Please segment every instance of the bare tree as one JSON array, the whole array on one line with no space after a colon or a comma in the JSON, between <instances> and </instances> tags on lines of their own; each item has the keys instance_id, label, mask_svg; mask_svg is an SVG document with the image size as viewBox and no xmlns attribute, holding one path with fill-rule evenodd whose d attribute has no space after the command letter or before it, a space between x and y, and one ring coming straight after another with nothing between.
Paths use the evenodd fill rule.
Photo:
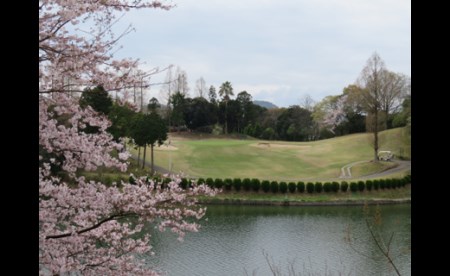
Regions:
<instances>
[{"instance_id":1,"label":"bare tree","mask_svg":"<svg viewBox=\"0 0 450 276\"><path fill-rule=\"evenodd\" d=\"M368 113L367 120L368 131L374 132L373 133L374 162L379 162L378 154L379 144L379 139L378 135L381 128L380 127L379 117L382 106L382 97L383 79L386 71L384 62L376 52L368 59L365 67L363 69L358 80L360 86L364 88L362 91L362 97L364 101L364 107Z\"/></svg>"},{"instance_id":2,"label":"bare tree","mask_svg":"<svg viewBox=\"0 0 450 276\"><path fill-rule=\"evenodd\" d=\"M165 115L168 120L168 124L170 128L171 122L170 123L171 112L170 99L175 90L175 86L173 73L172 70L172 66L168 68L165 79L165 83L161 88L160 92L160 96L163 100L163 101L167 103L167 111Z\"/></svg>"},{"instance_id":3,"label":"bare tree","mask_svg":"<svg viewBox=\"0 0 450 276\"><path fill-rule=\"evenodd\" d=\"M316 103L312 97L308 94L306 94L300 98L300 107L301 107L307 110L312 112Z\"/></svg>"},{"instance_id":4,"label":"bare tree","mask_svg":"<svg viewBox=\"0 0 450 276\"><path fill-rule=\"evenodd\" d=\"M196 81L196 91L199 97L204 98L205 98L206 94L207 94L208 90L206 86L205 79L204 81L203 77L199 77L201 78Z\"/></svg>"},{"instance_id":5,"label":"bare tree","mask_svg":"<svg viewBox=\"0 0 450 276\"><path fill-rule=\"evenodd\" d=\"M382 88L380 92L381 108L382 113L385 118L384 123L384 128L387 129L387 123L390 113L395 112L401 104L401 100L403 96L406 92L407 86L407 77L402 74L392 72L385 70L382 75Z\"/></svg>"},{"instance_id":6,"label":"bare tree","mask_svg":"<svg viewBox=\"0 0 450 276\"><path fill-rule=\"evenodd\" d=\"M175 92L179 92L185 96L188 97L189 88L188 86L187 73L178 66L177 67L177 68L174 79L174 84Z\"/></svg>"},{"instance_id":7,"label":"bare tree","mask_svg":"<svg viewBox=\"0 0 450 276\"><path fill-rule=\"evenodd\" d=\"M365 219L365 223L370 235L369 241L371 241L375 244L377 249L380 254L369 254L360 248L359 249L358 245L365 244L365 241L361 240L361 237L354 237L350 227L351 226L347 227L346 232L344 239L354 251L360 255L365 257L369 259L376 260L379 258L384 258L390 265L394 270L397 275L401 276L399 269L394 261L399 255L403 254L404 250L399 250L400 248L395 249L393 245L393 241L395 232L390 233L388 241L382 236L382 218L381 211L378 205L376 206L374 214L372 215L369 207L366 202L363 208L363 212Z\"/></svg>"}]
</instances>

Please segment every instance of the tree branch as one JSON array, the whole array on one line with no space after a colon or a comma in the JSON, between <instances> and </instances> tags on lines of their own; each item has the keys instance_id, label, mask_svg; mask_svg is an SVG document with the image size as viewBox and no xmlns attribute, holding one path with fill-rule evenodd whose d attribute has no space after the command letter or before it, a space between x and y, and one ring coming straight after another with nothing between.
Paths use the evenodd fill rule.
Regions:
<instances>
[{"instance_id":1,"label":"tree branch","mask_svg":"<svg viewBox=\"0 0 450 276\"><path fill-rule=\"evenodd\" d=\"M387 252L383 250L377 239L374 234L367 219L366 218L366 223L373 240L381 252L387 259L388 261L392 266L396 272L399 276L401 275L389 255L389 249ZM391 240L393 236L392 234L391 238ZM390 239L389 244L391 241Z\"/></svg>"},{"instance_id":2,"label":"tree branch","mask_svg":"<svg viewBox=\"0 0 450 276\"><path fill-rule=\"evenodd\" d=\"M77 231L76 232L77 234L81 234L95 229L99 227L103 224L107 222L112 220L116 220L117 218L126 217L124 216L135 215L132 213L122 213L124 214L119 214L111 215L111 216L100 221L96 224L90 227ZM72 233L66 233L57 235L52 235L46 236L45 240L46 239L55 239L67 237L72 235Z\"/></svg>"}]
</instances>

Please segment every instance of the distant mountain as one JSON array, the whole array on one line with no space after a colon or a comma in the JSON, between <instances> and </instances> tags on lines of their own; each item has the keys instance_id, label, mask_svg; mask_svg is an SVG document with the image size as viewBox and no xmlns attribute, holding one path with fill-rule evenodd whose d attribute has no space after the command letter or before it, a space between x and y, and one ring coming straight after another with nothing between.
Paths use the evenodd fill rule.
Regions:
<instances>
[{"instance_id":1,"label":"distant mountain","mask_svg":"<svg viewBox=\"0 0 450 276\"><path fill-rule=\"evenodd\" d=\"M255 100L254 102L253 100L253 104L258 105L264 107L268 109L270 109L279 108L276 105L270 102L266 101Z\"/></svg>"}]
</instances>

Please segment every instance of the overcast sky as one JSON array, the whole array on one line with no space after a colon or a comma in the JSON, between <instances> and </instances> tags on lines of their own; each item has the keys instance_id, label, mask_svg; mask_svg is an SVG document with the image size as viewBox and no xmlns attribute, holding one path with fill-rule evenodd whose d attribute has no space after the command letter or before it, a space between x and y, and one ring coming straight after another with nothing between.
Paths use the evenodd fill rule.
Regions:
<instances>
[{"instance_id":1,"label":"overcast sky","mask_svg":"<svg viewBox=\"0 0 450 276\"><path fill-rule=\"evenodd\" d=\"M139 58L147 63L148 69L157 66L161 68L172 64L179 67L187 72L191 96L195 96L195 81L201 77L205 79L207 86L214 85L217 89L224 81L230 81L236 94L243 90L249 92L255 100L266 100L285 107L300 103L300 99L308 94L317 101L328 95L341 94L344 87L354 82L372 53L376 51L385 62L387 68L393 71L411 75L411 1L407 0L206 0L178 0L172 2L178 6L170 11L149 9L130 12L121 19L118 30L131 23L136 30L119 41L124 48L116 53L116 57L128 57ZM160 87L154 86L148 93L148 97L159 96ZM164 79L165 73L153 78L153 82Z\"/></svg>"}]
</instances>

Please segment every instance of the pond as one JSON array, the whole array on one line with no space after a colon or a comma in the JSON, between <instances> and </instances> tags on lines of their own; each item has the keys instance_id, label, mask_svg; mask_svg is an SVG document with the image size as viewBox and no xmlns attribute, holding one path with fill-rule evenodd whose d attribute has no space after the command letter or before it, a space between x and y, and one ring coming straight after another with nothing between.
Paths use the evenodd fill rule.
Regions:
<instances>
[{"instance_id":1,"label":"pond","mask_svg":"<svg viewBox=\"0 0 450 276\"><path fill-rule=\"evenodd\" d=\"M155 256L144 256L147 264L155 269L168 275L272 275L269 264L284 275L289 275L290 268L298 275L396 275L390 265L381 255L369 232L364 218L362 206L305 207L245 206L208 206L207 221L202 219L202 227L198 233L187 233L184 242L177 241L176 236L168 231L161 233L154 230L152 239ZM393 232L394 234L390 248L395 257L394 261L402 275L411 275L411 205L380 205L382 225L377 233L381 233L386 244ZM346 238L349 233L354 239L351 246ZM369 206L371 213L375 212L375 206Z\"/></svg>"}]
</instances>

